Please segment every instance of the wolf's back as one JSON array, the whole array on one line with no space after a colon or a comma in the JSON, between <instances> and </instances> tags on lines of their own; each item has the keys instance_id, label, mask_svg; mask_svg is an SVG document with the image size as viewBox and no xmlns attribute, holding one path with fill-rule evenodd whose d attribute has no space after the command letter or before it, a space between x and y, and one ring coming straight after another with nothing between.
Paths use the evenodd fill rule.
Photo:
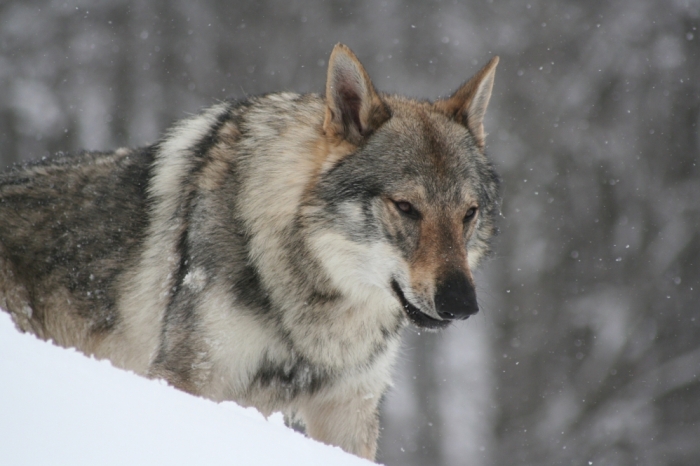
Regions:
<instances>
[{"instance_id":1,"label":"wolf's back","mask_svg":"<svg viewBox=\"0 0 700 466\"><path fill-rule=\"evenodd\" d=\"M87 152L76 155L63 155L26 166L18 166L0 176L0 306L10 311L21 328L66 346L84 346L91 339L110 332L118 324L116 278L133 259L143 240L147 224L147 187L154 154L153 147L136 150L122 149L108 153Z\"/></svg>"}]
</instances>

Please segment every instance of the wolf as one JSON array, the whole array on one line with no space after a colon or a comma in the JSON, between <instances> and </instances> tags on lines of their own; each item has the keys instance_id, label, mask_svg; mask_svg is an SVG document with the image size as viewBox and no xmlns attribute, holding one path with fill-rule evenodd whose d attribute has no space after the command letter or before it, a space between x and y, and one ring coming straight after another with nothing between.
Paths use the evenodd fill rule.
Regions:
<instances>
[{"instance_id":1,"label":"wolf","mask_svg":"<svg viewBox=\"0 0 700 466\"><path fill-rule=\"evenodd\" d=\"M379 429L378 404L389 385L404 326L439 329L478 312L472 269L488 254L499 211L499 177L485 153L484 115L492 92L497 56L449 97L430 102L377 92L362 64L348 47L338 43L329 58L325 95L276 93L240 100L225 100L176 125L156 144L141 148L58 156L12 168L0 176L0 307L8 311L19 329L152 378L161 378L180 390L215 400L233 400L267 414L278 411L303 424L309 436L371 460L375 457Z\"/></svg>"}]
</instances>

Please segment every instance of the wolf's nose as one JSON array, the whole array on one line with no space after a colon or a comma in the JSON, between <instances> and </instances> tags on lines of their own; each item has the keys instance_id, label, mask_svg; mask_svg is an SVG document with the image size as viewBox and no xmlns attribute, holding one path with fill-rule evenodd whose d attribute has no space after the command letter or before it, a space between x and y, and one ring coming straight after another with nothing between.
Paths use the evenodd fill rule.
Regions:
<instances>
[{"instance_id":1,"label":"wolf's nose","mask_svg":"<svg viewBox=\"0 0 700 466\"><path fill-rule=\"evenodd\" d=\"M477 313L479 309L474 288L465 275L461 273L452 273L445 278L439 285L435 297L435 304L438 315L444 319L465 319L472 315Z\"/></svg>"}]
</instances>

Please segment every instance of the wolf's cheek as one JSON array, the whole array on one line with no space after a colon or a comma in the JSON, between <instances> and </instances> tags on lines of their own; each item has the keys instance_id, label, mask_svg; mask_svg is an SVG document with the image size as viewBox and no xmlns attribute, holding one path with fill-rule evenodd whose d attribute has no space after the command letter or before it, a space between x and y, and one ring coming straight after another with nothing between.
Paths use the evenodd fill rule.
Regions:
<instances>
[{"instance_id":1,"label":"wolf's cheek","mask_svg":"<svg viewBox=\"0 0 700 466\"><path fill-rule=\"evenodd\" d=\"M327 230L314 234L310 239L309 244L311 249L326 273L334 288L338 289L342 294L350 297L358 304L366 304L377 298L377 294L385 294L392 276L403 261L393 248L384 242L371 242L358 240L336 231Z\"/></svg>"}]
</instances>

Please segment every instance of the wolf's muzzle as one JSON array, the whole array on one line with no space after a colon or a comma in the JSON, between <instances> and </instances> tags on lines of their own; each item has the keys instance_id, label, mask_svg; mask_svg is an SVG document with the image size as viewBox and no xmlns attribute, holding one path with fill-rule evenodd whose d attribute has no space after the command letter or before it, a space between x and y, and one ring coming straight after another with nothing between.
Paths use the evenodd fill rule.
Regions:
<instances>
[{"instance_id":1,"label":"wolf's muzzle","mask_svg":"<svg viewBox=\"0 0 700 466\"><path fill-rule=\"evenodd\" d=\"M434 319L421 311L415 306L408 301L396 280L392 280L391 287L399 300L407 315L414 325L424 328L433 329L438 329L447 327L453 319L449 318L442 320Z\"/></svg>"},{"instance_id":2,"label":"wolf's muzzle","mask_svg":"<svg viewBox=\"0 0 700 466\"><path fill-rule=\"evenodd\" d=\"M454 272L449 275L439 284L434 298L436 308L438 315L444 319L465 319L477 313L479 309L476 297L476 293L473 285L463 273Z\"/></svg>"}]
</instances>

